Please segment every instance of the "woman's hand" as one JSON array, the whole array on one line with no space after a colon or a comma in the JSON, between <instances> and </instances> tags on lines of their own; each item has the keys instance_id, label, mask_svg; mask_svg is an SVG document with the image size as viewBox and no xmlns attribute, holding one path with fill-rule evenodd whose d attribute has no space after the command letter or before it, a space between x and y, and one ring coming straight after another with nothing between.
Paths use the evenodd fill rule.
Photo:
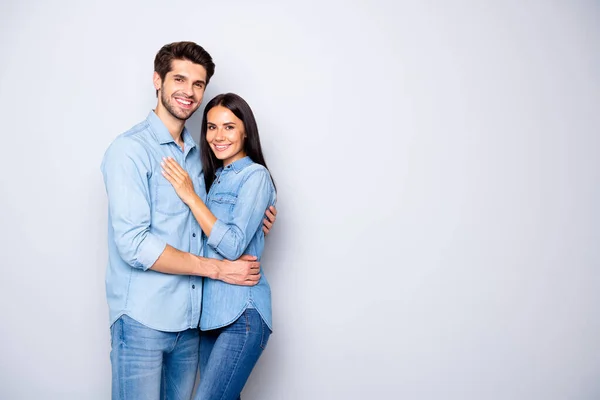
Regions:
<instances>
[{"instance_id":1,"label":"woman's hand","mask_svg":"<svg viewBox=\"0 0 600 400\"><path fill-rule=\"evenodd\" d=\"M161 162L163 176L172 184L177 194L185 204L190 205L193 200L198 197L194 189L193 183L187 172L171 157L163 158L163 162Z\"/></svg>"}]
</instances>

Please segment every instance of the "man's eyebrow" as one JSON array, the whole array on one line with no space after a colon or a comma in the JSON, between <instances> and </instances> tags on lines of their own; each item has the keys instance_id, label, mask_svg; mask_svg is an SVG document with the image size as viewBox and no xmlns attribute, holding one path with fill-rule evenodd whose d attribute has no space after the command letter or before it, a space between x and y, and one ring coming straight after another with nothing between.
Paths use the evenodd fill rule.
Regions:
<instances>
[{"instance_id":1,"label":"man's eyebrow","mask_svg":"<svg viewBox=\"0 0 600 400\"><path fill-rule=\"evenodd\" d=\"M187 76L180 74L174 74L173 77L185 80L189 79L187 77ZM193 83L201 83L202 85L206 85L206 82L203 80L197 80Z\"/></svg>"}]
</instances>

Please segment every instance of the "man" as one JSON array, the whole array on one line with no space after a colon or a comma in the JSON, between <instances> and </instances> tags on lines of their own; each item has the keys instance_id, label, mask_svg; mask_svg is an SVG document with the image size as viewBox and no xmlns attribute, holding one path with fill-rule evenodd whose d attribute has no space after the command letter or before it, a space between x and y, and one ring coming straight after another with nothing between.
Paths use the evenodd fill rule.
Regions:
<instances>
[{"instance_id":1,"label":"man","mask_svg":"<svg viewBox=\"0 0 600 400\"><path fill-rule=\"evenodd\" d=\"M203 48L193 42L180 42L166 45L156 54L153 80L158 99L157 106L144 121L118 137L107 149L102 164L102 168L109 204L108 245L109 255L106 282L111 328L112 399L190 399L193 390L198 361L198 327L201 305L202 276L240 285L255 285L259 279L259 265L255 258L246 256L236 261L223 261L199 257L202 247L202 231L187 206L179 199L171 185L161 174L161 160L170 155L190 174L196 186L200 185L201 162L198 148L184 126L186 120L198 109L215 67L211 57ZM267 232L275 218L273 209L264 225Z\"/></svg>"}]
</instances>

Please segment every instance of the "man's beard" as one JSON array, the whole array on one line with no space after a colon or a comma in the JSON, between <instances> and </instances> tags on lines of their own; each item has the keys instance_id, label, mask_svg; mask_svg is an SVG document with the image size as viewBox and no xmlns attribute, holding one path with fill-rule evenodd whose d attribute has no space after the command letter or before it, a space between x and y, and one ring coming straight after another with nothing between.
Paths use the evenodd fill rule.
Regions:
<instances>
[{"instance_id":1,"label":"man's beard","mask_svg":"<svg viewBox=\"0 0 600 400\"><path fill-rule=\"evenodd\" d=\"M161 92L161 102L165 109L175 118L181 121L185 121L191 117L197 108L189 110L190 111L183 110L177 107L171 103L171 98L165 95L164 88Z\"/></svg>"}]
</instances>

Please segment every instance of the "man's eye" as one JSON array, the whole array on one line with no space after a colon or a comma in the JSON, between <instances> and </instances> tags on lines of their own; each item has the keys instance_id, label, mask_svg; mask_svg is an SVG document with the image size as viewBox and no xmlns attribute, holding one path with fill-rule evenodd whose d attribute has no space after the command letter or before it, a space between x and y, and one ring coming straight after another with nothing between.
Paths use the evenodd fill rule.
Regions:
<instances>
[{"instance_id":1,"label":"man's eye","mask_svg":"<svg viewBox=\"0 0 600 400\"><path fill-rule=\"evenodd\" d=\"M175 81L180 82L184 81L183 80L182 78L175 78Z\"/></svg>"},{"instance_id":2,"label":"man's eye","mask_svg":"<svg viewBox=\"0 0 600 400\"><path fill-rule=\"evenodd\" d=\"M198 88L201 88L199 89L203 88L203 84L199 83L198 82L195 86Z\"/></svg>"}]
</instances>

